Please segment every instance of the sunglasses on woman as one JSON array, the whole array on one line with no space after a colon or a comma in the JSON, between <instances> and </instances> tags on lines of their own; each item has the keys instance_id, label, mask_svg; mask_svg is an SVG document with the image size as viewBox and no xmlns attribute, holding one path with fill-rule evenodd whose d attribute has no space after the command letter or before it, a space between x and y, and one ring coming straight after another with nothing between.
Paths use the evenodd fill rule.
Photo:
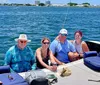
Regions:
<instances>
[{"instance_id":1,"label":"sunglasses on woman","mask_svg":"<svg viewBox=\"0 0 100 85\"><path fill-rule=\"evenodd\" d=\"M51 44L48 42L43 42L43 44Z\"/></svg>"}]
</instances>

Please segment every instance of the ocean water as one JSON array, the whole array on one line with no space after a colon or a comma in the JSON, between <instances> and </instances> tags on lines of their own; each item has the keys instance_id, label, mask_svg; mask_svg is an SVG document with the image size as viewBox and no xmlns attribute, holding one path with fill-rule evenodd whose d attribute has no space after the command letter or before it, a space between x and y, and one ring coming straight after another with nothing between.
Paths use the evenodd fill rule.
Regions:
<instances>
[{"instance_id":1,"label":"ocean water","mask_svg":"<svg viewBox=\"0 0 100 85\"><path fill-rule=\"evenodd\" d=\"M83 40L91 40L100 41L100 8L87 8L81 7L83 8L75 7L44 7L20 6L0 6L0 65L3 65L4 59L5 54L6 52L11 46L16 44L17 43L13 40L19 36L19 34L24 33L28 35L28 37L32 42L27 44L32 48L34 54L35 52L35 51L41 44L40 42L43 37L47 37L50 38L51 42L58 34L60 29L63 28L67 29L68 31L68 37L66 37L70 40L74 39L74 32L77 30L81 30L83 33Z\"/></svg>"}]
</instances>

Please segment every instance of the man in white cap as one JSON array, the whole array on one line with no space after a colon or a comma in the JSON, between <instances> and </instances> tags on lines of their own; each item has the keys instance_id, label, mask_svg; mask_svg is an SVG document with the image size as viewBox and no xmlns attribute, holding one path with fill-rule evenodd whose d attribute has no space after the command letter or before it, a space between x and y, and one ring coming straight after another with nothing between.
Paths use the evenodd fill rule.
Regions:
<instances>
[{"instance_id":1,"label":"man in white cap","mask_svg":"<svg viewBox=\"0 0 100 85\"><path fill-rule=\"evenodd\" d=\"M20 34L19 38L15 39L15 40L17 43L18 44L13 46L6 52L5 59L5 65L10 65L11 69L11 71L18 72L19 73L20 72L24 72L30 70L35 70L36 68L36 60L34 56L33 55L32 49L29 47L27 45L28 42L30 42L32 41L27 39L27 35L25 34Z\"/></svg>"},{"instance_id":2,"label":"man in white cap","mask_svg":"<svg viewBox=\"0 0 100 85\"><path fill-rule=\"evenodd\" d=\"M74 61L77 57L78 55L74 46L71 42L66 39L68 34L67 30L65 29L61 29L58 36L57 37L51 44L50 46L50 50L52 51L56 58L55 59L58 64L69 63L67 62Z\"/></svg>"}]
</instances>

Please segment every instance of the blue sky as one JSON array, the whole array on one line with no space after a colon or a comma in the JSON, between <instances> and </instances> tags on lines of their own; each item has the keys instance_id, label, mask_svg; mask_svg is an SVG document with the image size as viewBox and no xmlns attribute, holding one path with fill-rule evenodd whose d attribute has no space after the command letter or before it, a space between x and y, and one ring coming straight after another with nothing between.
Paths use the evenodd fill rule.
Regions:
<instances>
[{"instance_id":1,"label":"blue sky","mask_svg":"<svg viewBox=\"0 0 100 85\"><path fill-rule=\"evenodd\" d=\"M6 2L6 1L10 3L34 3L35 0L0 0L0 2ZM80 3L78 4L85 2L89 2L91 4L95 4L93 5L97 4L95 5L100 5L100 0L70 0L73 2ZM51 3L55 4L60 3L67 3L71 1L69 0L50 0L51 2ZM39 0L44 3L46 0Z\"/></svg>"}]
</instances>

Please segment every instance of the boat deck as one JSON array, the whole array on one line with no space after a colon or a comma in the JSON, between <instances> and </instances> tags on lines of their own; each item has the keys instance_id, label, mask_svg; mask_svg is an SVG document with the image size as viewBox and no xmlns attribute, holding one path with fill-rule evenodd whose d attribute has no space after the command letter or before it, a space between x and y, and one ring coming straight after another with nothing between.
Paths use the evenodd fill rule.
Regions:
<instances>
[{"instance_id":1,"label":"boat deck","mask_svg":"<svg viewBox=\"0 0 100 85\"><path fill-rule=\"evenodd\" d=\"M57 85L66 85L64 84L69 85L100 85L100 72L96 72L90 69L83 64L83 59L66 65L71 71L73 73L69 76L65 77L58 77L58 83L54 84ZM94 81L89 81L89 80L93 80ZM98 81L99 79L99 83Z\"/></svg>"},{"instance_id":2,"label":"boat deck","mask_svg":"<svg viewBox=\"0 0 100 85\"><path fill-rule=\"evenodd\" d=\"M47 75L50 74L54 73L57 77L58 78L58 82L53 85L100 85L100 72L97 72L92 70L86 66L84 65L83 60L83 59L70 63L66 64L67 65L63 65L58 67L58 71L56 72L52 72L46 69L43 69L43 70ZM72 74L70 76L62 77L59 75L60 70L64 67L68 67L71 71ZM20 74L24 79L25 77L23 73ZM93 81L88 81L91 80Z\"/></svg>"}]
</instances>

